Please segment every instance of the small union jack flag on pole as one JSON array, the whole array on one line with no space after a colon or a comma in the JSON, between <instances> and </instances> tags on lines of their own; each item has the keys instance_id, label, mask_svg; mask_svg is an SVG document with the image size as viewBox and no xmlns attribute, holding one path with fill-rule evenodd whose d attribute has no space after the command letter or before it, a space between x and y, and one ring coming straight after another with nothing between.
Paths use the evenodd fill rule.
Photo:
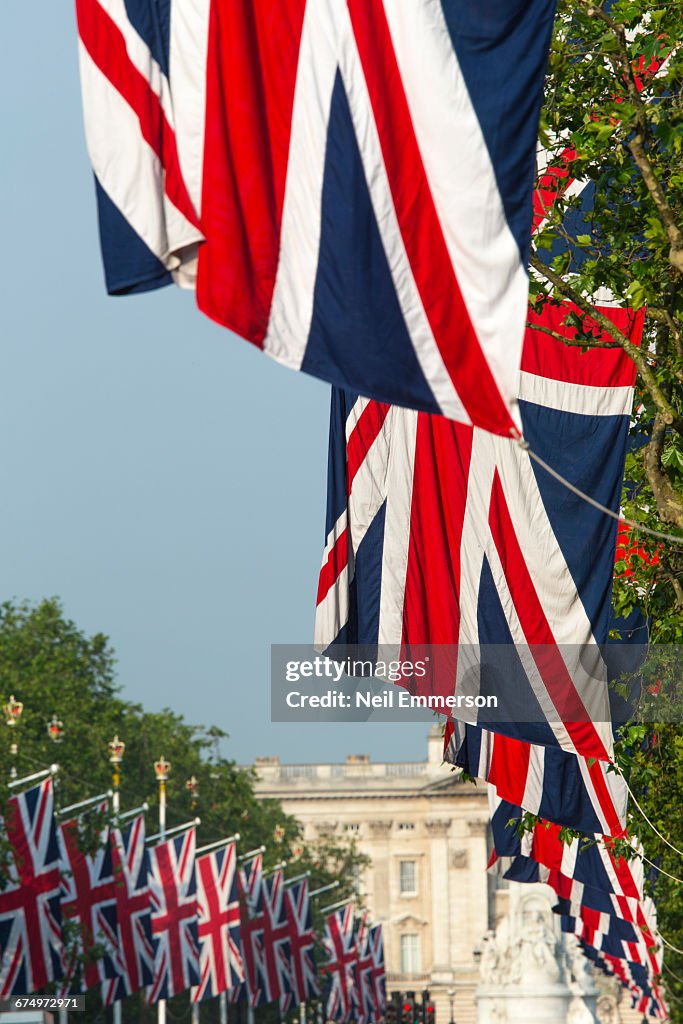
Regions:
<instances>
[{"instance_id":1,"label":"small union jack flag on pole","mask_svg":"<svg viewBox=\"0 0 683 1024\"><path fill-rule=\"evenodd\" d=\"M385 1014L387 1002L386 995L386 979L382 925L377 924L368 929L368 944L372 959L371 978L374 1000L377 1013L377 1020L381 1019Z\"/></svg>"},{"instance_id":2,"label":"small union jack flag on pole","mask_svg":"<svg viewBox=\"0 0 683 1024\"><path fill-rule=\"evenodd\" d=\"M148 881L149 867L149 856L145 846L145 824L143 815L139 815L125 830L111 829L110 839L114 878L114 890L117 913L117 930L119 957L119 972L116 978L105 981L102 987L102 999L106 1006L151 984L154 976L154 951L152 942L150 893Z\"/></svg>"},{"instance_id":3,"label":"small union jack flag on pole","mask_svg":"<svg viewBox=\"0 0 683 1024\"><path fill-rule=\"evenodd\" d=\"M312 925L308 878L285 889L285 907L289 932L289 939L292 989L281 997L280 1006L283 1013L288 1012L294 1005L319 996L320 990L317 979L314 955L314 934Z\"/></svg>"},{"instance_id":4,"label":"small union jack flag on pole","mask_svg":"<svg viewBox=\"0 0 683 1024\"><path fill-rule=\"evenodd\" d=\"M115 977L118 972L118 945L116 901L111 851L108 832L104 832L100 837L100 844L94 854L86 853L82 848L79 820L72 819L61 824L58 834L63 872L62 879L62 911L64 918L74 922L78 927L78 938L67 954L67 980L63 992L82 992L100 984L104 979ZM96 947L100 947L103 955L95 955Z\"/></svg>"},{"instance_id":5,"label":"small union jack flag on pole","mask_svg":"<svg viewBox=\"0 0 683 1024\"><path fill-rule=\"evenodd\" d=\"M0 894L0 998L28 994L61 977L63 950L61 925L59 851L53 814L54 799L51 779L46 781L9 800L3 830L11 848L8 883Z\"/></svg>"},{"instance_id":6,"label":"small union jack flag on pole","mask_svg":"<svg viewBox=\"0 0 683 1024\"><path fill-rule=\"evenodd\" d=\"M197 894L195 864L196 833L193 827L180 835L159 844L150 851L150 867L149 882L152 912L151 921L155 953L154 964L154 979L148 990L148 1001L152 1003L172 997L200 983L197 920Z\"/></svg>"},{"instance_id":7,"label":"small union jack flag on pole","mask_svg":"<svg viewBox=\"0 0 683 1024\"><path fill-rule=\"evenodd\" d=\"M373 960L369 942L369 938L366 914L356 921L355 930L356 951L355 978L356 982L354 995L355 1011L354 1016L358 1024L371 1024L379 1021L379 1015L375 1002L372 974L373 968Z\"/></svg>"},{"instance_id":8,"label":"small union jack flag on pole","mask_svg":"<svg viewBox=\"0 0 683 1024\"><path fill-rule=\"evenodd\" d=\"M262 982L262 973L259 969L265 916L264 903L264 887L262 868L262 855L258 854L243 864L238 873L238 882L240 897L240 913L241 935L245 987L249 1006L255 1008L268 1002L267 994Z\"/></svg>"},{"instance_id":9,"label":"small union jack flag on pole","mask_svg":"<svg viewBox=\"0 0 683 1024\"><path fill-rule=\"evenodd\" d=\"M355 1000L355 985L356 941L353 912L351 906L347 906L327 916L323 941L330 960L323 967L329 978L325 996L326 1018L346 1024L350 1019Z\"/></svg>"},{"instance_id":10,"label":"small union jack flag on pole","mask_svg":"<svg viewBox=\"0 0 683 1024\"><path fill-rule=\"evenodd\" d=\"M192 1001L197 1002L211 998L241 985L245 977L240 946L240 914L237 881L235 844L231 844L201 857L197 860L198 931L200 955L200 983L192 990Z\"/></svg>"}]
</instances>

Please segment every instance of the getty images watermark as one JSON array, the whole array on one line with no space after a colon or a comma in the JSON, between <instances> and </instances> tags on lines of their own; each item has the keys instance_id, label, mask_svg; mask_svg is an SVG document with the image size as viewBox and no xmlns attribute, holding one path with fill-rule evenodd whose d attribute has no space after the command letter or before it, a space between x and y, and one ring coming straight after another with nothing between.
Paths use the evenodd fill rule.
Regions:
<instances>
[{"instance_id":1,"label":"getty images watermark","mask_svg":"<svg viewBox=\"0 0 683 1024\"><path fill-rule=\"evenodd\" d=\"M358 653L332 658L317 653L308 646L274 645L272 651L271 711L273 721L393 721L409 719L431 721L435 712L447 715L455 710L471 712L475 716L480 709L497 709L498 697L474 692L448 693L428 692L432 667L430 654L412 659L381 658L381 649L374 648L373 657L367 657L362 647L357 649Z\"/></svg>"}]
</instances>

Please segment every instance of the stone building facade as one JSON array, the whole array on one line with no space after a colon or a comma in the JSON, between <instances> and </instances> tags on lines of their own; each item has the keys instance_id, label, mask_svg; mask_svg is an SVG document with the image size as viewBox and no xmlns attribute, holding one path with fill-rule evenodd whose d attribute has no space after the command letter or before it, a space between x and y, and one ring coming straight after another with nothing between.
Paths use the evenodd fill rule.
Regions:
<instances>
[{"instance_id":1,"label":"stone building facade","mask_svg":"<svg viewBox=\"0 0 683 1024\"><path fill-rule=\"evenodd\" d=\"M477 957L483 936L494 922L493 886L486 873L488 810L485 787L464 781L442 763L442 739L438 727L429 734L427 760L418 762L374 763L365 755L349 755L343 764L281 764L277 758L259 758L255 765L258 775L257 794L281 800L286 811L302 823L306 840L314 840L325 831L337 836L352 835L372 861L359 883L373 920L383 922L388 990L429 990L435 1004L438 1024L446 1024L451 1018L451 998L456 1024L473 1024L476 1018L475 991L478 981Z\"/></svg>"},{"instance_id":2,"label":"stone building facade","mask_svg":"<svg viewBox=\"0 0 683 1024\"><path fill-rule=\"evenodd\" d=\"M383 922L388 991L429 990L439 1024L510 1024L532 1020L545 1024L633 1024L638 1018L619 1003L619 993L586 970L587 962L561 937L558 918L552 913L553 893L548 887L499 882L486 871L489 851L487 794L485 785L468 782L442 762L442 733L438 726L429 731L426 761L374 763L364 754L348 755L344 763L312 764L282 764L276 756L256 759L256 791L262 798L275 798L302 824L307 842L326 834L337 837L352 835L371 862L358 883L373 921Z\"/></svg>"}]
</instances>

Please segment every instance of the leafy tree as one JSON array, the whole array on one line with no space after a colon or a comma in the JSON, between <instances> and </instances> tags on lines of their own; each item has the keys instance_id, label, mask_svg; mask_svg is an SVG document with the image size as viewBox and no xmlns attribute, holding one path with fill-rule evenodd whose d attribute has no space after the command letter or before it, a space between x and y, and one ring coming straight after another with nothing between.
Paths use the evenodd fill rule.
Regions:
<instances>
[{"instance_id":1,"label":"leafy tree","mask_svg":"<svg viewBox=\"0 0 683 1024\"><path fill-rule=\"evenodd\" d=\"M591 212L581 211L581 198L560 195L533 244L531 298L540 305L568 298L577 308L564 322L576 330L571 344L589 347L621 347L637 367L637 395L623 501L626 516L658 532L683 536L683 114L683 22L680 3L667 0L561 0L549 67L541 136L551 166L567 170L574 179L590 181L593 192ZM657 647L644 678L657 685L644 688L640 725L628 727L618 748L620 764L628 771L631 789L657 833L634 807L634 827L644 843L646 857L671 875L652 876L647 884L657 900L660 930L670 944L683 950L683 882L683 857L666 842L683 851L683 821L680 810L683 787L683 746L674 649ZM633 550L617 566L614 597L617 613L628 613L638 604L648 617L652 645L679 645L683 637L683 545L632 531ZM607 293L645 314L644 342L639 349L595 308ZM683 1021L683 957L667 947L664 977L673 1021ZM665 717L668 724L645 725L654 718ZM650 698L656 689L659 703Z\"/></svg>"},{"instance_id":2,"label":"leafy tree","mask_svg":"<svg viewBox=\"0 0 683 1024\"><path fill-rule=\"evenodd\" d=\"M64 616L59 601L53 598L36 604L6 602L0 606L0 703L4 705L11 695L25 704L18 726L0 728L0 780L9 780L13 766L21 777L57 762L56 801L62 807L108 790L112 782L112 768L108 759L108 743L116 733L126 744L121 776L121 810L149 803L148 832L155 831L158 791L152 764L163 754L172 765L167 787L169 828L199 814L198 844L203 845L239 832L241 852L266 844L265 868L287 859L290 876L309 870L312 890L337 880L340 886L331 894L335 900L356 894L356 877L367 861L352 843L336 843L328 839L312 846L303 842L299 824L284 812L278 801L258 799L254 791L255 774L220 755L220 743L228 736L215 726L205 728L188 724L182 717L167 709L158 713L145 712L141 706L123 699L115 680L115 656L106 635L87 636ZM138 996L126 1001L123 1021L156 1021L156 1012ZM169 1003L170 1019L189 1020L189 1000L186 995ZM83 1022L105 1019L97 993L88 993L88 1009ZM96 843L102 820L89 814L83 842ZM47 723L54 714L63 722L63 738L56 744L48 734ZM199 788L192 794L185 782L194 776ZM259 1011L259 1018L265 1024L273 1014ZM207 1021L212 1010L202 1010ZM316 907L316 925L321 925Z\"/></svg>"}]
</instances>

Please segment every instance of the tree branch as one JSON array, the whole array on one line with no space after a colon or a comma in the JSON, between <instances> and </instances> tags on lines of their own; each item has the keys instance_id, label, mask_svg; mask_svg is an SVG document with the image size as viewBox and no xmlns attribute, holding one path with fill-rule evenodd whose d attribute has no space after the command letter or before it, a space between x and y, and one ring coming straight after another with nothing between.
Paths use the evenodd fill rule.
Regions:
<instances>
[{"instance_id":1,"label":"tree branch","mask_svg":"<svg viewBox=\"0 0 683 1024\"><path fill-rule=\"evenodd\" d=\"M612 349L621 347L618 342L607 342L582 339L569 339L564 335L552 329L539 324L526 321L527 328L544 333L560 341L564 344L568 346L587 348L593 348Z\"/></svg>"},{"instance_id":2,"label":"tree branch","mask_svg":"<svg viewBox=\"0 0 683 1024\"><path fill-rule=\"evenodd\" d=\"M644 468L655 498L659 514L663 522L669 522L683 529L683 496L676 491L661 467L661 462L666 436L667 425L662 415L657 413L654 420L652 438L644 450Z\"/></svg>"},{"instance_id":3,"label":"tree branch","mask_svg":"<svg viewBox=\"0 0 683 1024\"><path fill-rule=\"evenodd\" d=\"M627 143L645 185L656 208L670 243L669 262L677 272L683 274L683 232L677 222L660 181L649 158L644 142L650 133L646 106L635 78L632 61L628 51L628 43L624 26L616 22L602 8L592 5L589 0L583 0L589 3L587 14L591 17L597 17L609 27L617 40L619 48L618 60L629 96L634 106L638 131Z\"/></svg>"},{"instance_id":4,"label":"tree branch","mask_svg":"<svg viewBox=\"0 0 683 1024\"><path fill-rule=\"evenodd\" d=\"M613 322L598 310L551 268L545 265L532 250L530 261L535 270L543 276L560 292L600 326L627 354L635 362L643 382L664 422L668 427L680 418L663 393L647 360L645 350L635 344L615 326Z\"/></svg>"}]
</instances>

